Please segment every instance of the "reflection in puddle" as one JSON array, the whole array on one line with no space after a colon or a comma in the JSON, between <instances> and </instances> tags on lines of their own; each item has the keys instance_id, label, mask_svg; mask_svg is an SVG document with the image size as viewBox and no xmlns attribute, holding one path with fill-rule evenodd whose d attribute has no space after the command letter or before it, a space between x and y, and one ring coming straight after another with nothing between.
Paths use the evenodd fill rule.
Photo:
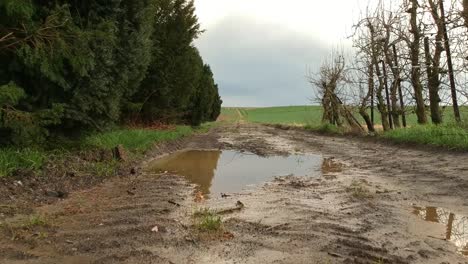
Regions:
<instances>
[{"instance_id":1,"label":"reflection in puddle","mask_svg":"<svg viewBox=\"0 0 468 264\"><path fill-rule=\"evenodd\" d=\"M243 153L232 151L213 151L190 150L179 152L151 163L148 168L152 171L161 172L166 171L179 174L198 186L200 191L207 196L210 194L218 195L222 193L238 192L248 185L260 183L270 180L275 176L293 175L298 176L319 176L322 160L321 156L315 155L293 155L286 157L277 156L269 157L262 157L249 153Z\"/></svg>"},{"instance_id":2,"label":"reflection in puddle","mask_svg":"<svg viewBox=\"0 0 468 264\"><path fill-rule=\"evenodd\" d=\"M446 240L454 243L458 248L460 253L468 257L468 216L464 216L456 215L444 209L435 207L414 207L413 214L420 216L424 220L430 222L438 223L442 224L446 226Z\"/></svg>"}]
</instances>

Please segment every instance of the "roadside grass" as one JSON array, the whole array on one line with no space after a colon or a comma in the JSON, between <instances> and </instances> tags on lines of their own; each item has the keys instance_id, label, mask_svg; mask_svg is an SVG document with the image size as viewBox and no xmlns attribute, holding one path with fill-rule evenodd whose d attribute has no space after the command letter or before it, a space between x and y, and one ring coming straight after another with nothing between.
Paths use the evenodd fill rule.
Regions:
<instances>
[{"instance_id":1,"label":"roadside grass","mask_svg":"<svg viewBox=\"0 0 468 264\"><path fill-rule=\"evenodd\" d=\"M5 177L10 175L19 169L26 170L30 170L36 172L40 170L44 163L47 158L47 153L41 150L29 149L30 148L22 149L5 148L0 150L0 177Z\"/></svg>"},{"instance_id":2,"label":"roadside grass","mask_svg":"<svg viewBox=\"0 0 468 264\"><path fill-rule=\"evenodd\" d=\"M16 171L27 170L35 173L39 173L47 161L52 159L59 160L68 156L72 156L81 150L111 150L120 144L129 152L129 156L136 157L152 148L156 144L162 142L171 141L191 135L195 133L203 133L208 131L216 123L207 123L195 128L188 126L176 126L172 129L164 130L138 129L122 128L107 132L92 134L76 141L53 142L45 149L38 149L0 148L0 178L13 175ZM107 177L116 174L118 167L118 162L114 160L104 161L87 162L85 167L81 168L85 172L95 175L103 176Z\"/></svg>"},{"instance_id":3,"label":"roadside grass","mask_svg":"<svg viewBox=\"0 0 468 264\"><path fill-rule=\"evenodd\" d=\"M462 126L454 124L448 124L446 125L418 125L403 129L398 129L386 132L381 135L382 137L396 142L405 143L413 143L445 147L453 149L461 149L468 150L468 130Z\"/></svg>"},{"instance_id":4,"label":"roadside grass","mask_svg":"<svg viewBox=\"0 0 468 264\"><path fill-rule=\"evenodd\" d=\"M188 126L178 126L173 129L167 130L157 130L135 129L122 129L93 135L86 138L83 143L86 146L102 149L110 149L118 145L123 145L125 149L132 151L141 152L147 151L149 149L156 143L163 141L168 141L173 140L190 135L194 130Z\"/></svg>"},{"instance_id":5,"label":"roadside grass","mask_svg":"<svg viewBox=\"0 0 468 264\"><path fill-rule=\"evenodd\" d=\"M222 230L223 228L222 218L217 213L213 211L208 208L202 208L204 209L199 209L195 211L193 215L195 219L195 226L199 231L206 232L217 232Z\"/></svg>"}]
</instances>

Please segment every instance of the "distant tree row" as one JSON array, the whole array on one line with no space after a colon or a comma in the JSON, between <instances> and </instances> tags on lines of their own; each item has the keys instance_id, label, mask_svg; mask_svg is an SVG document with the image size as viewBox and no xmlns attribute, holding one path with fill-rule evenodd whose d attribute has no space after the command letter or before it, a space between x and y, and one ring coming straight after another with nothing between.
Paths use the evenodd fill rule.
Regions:
<instances>
[{"instance_id":1,"label":"distant tree row","mask_svg":"<svg viewBox=\"0 0 468 264\"><path fill-rule=\"evenodd\" d=\"M378 110L384 131L406 125L406 115L410 112L416 113L418 124L425 124L431 121L435 124L441 124L447 115L453 116L453 121L460 123L462 119L460 106L468 102L468 0L454 0L450 1L436 0L382 0L368 7L354 27L352 36L354 51L352 59L345 59L344 52L335 52L329 60L325 62L319 74L312 76L312 84L317 87L325 109L324 121L340 125L346 120L355 127L360 125L345 115L340 115L338 109L346 104L356 106L369 131L374 131L374 108ZM446 107L451 111L442 111Z\"/></svg>"},{"instance_id":2,"label":"distant tree row","mask_svg":"<svg viewBox=\"0 0 468 264\"><path fill-rule=\"evenodd\" d=\"M202 32L197 19L193 0L54 0L1 0L0 8L0 144L26 145L41 143L51 136L68 135L91 130L104 130L121 122L173 122L197 125L205 121L217 119L222 103L210 67L204 63L193 42Z\"/></svg>"}]
</instances>

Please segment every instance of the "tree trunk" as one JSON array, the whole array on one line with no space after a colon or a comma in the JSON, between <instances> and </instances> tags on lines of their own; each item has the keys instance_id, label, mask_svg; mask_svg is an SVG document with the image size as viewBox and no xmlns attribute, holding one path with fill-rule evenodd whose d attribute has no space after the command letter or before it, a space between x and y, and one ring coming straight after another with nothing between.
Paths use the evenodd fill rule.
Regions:
<instances>
[{"instance_id":1,"label":"tree trunk","mask_svg":"<svg viewBox=\"0 0 468 264\"><path fill-rule=\"evenodd\" d=\"M447 30L446 25L445 17L444 4L443 0L439 0L441 16L441 23L440 23L442 27L444 40L445 49L447 57L447 62L449 73L449 77L451 89L452 101L452 105L454 112L454 116L457 123L461 122L461 118L460 113L458 102L456 86L453 66L451 54L451 49Z\"/></svg>"},{"instance_id":2,"label":"tree trunk","mask_svg":"<svg viewBox=\"0 0 468 264\"><path fill-rule=\"evenodd\" d=\"M373 99L374 81L374 70L372 64L370 64L368 68L368 77L369 75L368 82L368 90L367 95L363 98L359 109L359 113L365 121L367 128L369 132L375 132L374 124L373 121L369 115L367 111L367 107L369 99Z\"/></svg>"},{"instance_id":3,"label":"tree trunk","mask_svg":"<svg viewBox=\"0 0 468 264\"><path fill-rule=\"evenodd\" d=\"M434 56L431 55L430 45L428 37L424 38L424 45L426 65L426 69L428 80L429 98L430 102L431 118L434 124L442 124L442 116L439 104L441 100L439 96L440 84L440 65L441 57L443 50L443 45L442 43L444 30L443 29L443 21L437 5L433 0L428 0L429 5L432 16L437 29L437 33L435 37L435 45Z\"/></svg>"},{"instance_id":4,"label":"tree trunk","mask_svg":"<svg viewBox=\"0 0 468 264\"><path fill-rule=\"evenodd\" d=\"M414 91L414 95L416 102L416 113L419 124L427 124L427 119L425 111L425 107L423 93L423 87L421 81L420 62L419 57L421 34L418 24L417 17L418 0L411 0L412 6L409 11L411 15L410 24L410 31L413 35L413 40L410 44L410 50L411 52L410 57L412 65L411 80L413 87Z\"/></svg>"},{"instance_id":5,"label":"tree trunk","mask_svg":"<svg viewBox=\"0 0 468 264\"><path fill-rule=\"evenodd\" d=\"M388 92L388 76L385 69L384 70L387 98L387 102L389 110L389 120L391 128L396 127L401 127L400 122L399 116L401 111L400 111L398 103L397 94L398 87L399 81L399 70L395 67L393 58L390 49L390 45L389 40L390 42L391 34L392 30L390 25L384 22L383 25L384 26L386 35L384 48L385 64L389 66L390 70L392 73L393 79L392 84L390 88L390 92ZM397 61L397 58L394 59ZM387 67L383 65L383 67Z\"/></svg>"},{"instance_id":6,"label":"tree trunk","mask_svg":"<svg viewBox=\"0 0 468 264\"><path fill-rule=\"evenodd\" d=\"M382 124L384 131L386 131L390 130L390 126L388 118L388 114L387 109L383 95L384 85L384 79L380 70L379 64L378 62L374 64L376 70L376 74L378 75L379 82L379 86L376 94L378 103L377 107L378 107L379 111L381 114L381 118Z\"/></svg>"},{"instance_id":7,"label":"tree trunk","mask_svg":"<svg viewBox=\"0 0 468 264\"><path fill-rule=\"evenodd\" d=\"M398 128L401 127L400 120L400 115L401 111L400 107L398 103L397 93L398 93L400 83L399 70L394 64L392 58L388 49L386 51L386 61L390 68L394 77L390 90L390 99L389 99L391 107L391 120L394 126L394 127Z\"/></svg>"},{"instance_id":8,"label":"tree trunk","mask_svg":"<svg viewBox=\"0 0 468 264\"><path fill-rule=\"evenodd\" d=\"M393 47L394 65L395 73L394 71L395 77L395 81L396 89L397 89L400 101L400 108L399 108L402 119L403 127L407 128L406 119L405 106L404 101L401 84L400 68L399 67L398 56L397 52L396 47L395 45L391 46Z\"/></svg>"},{"instance_id":9,"label":"tree trunk","mask_svg":"<svg viewBox=\"0 0 468 264\"><path fill-rule=\"evenodd\" d=\"M468 29L468 0L463 0L463 9L462 16L463 16L465 20L465 24Z\"/></svg>"},{"instance_id":10,"label":"tree trunk","mask_svg":"<svg viewBox=\"0 0 468 264\"><path fill-rule=\"evenodd\" d=\"M431 118L433 123L438 124L442 123L442 118L439 105L440 100L438 92L439 90L439 77L438 68L436 64L432 65L432 57L430 54L429 40L427 36L424 40L424 45L426 60L426 70L428 78L429 99L430 101Z\"/></svg>"},{"instance_id":11,"label":"tree trunk","mask_svg":"<svg viewBox=\"0 0 468 264\"><path fill-rule=\"evenodd\" d=\"M391 107L390 96L388 86L388 77L385 63L382 59L382 62L381 60L384 77L385 93L386 96L387 110L390 128L391 129L395 128L394 127L393 124L393 120L392 115L393 111Z\"/></svg>"}]
</instances>

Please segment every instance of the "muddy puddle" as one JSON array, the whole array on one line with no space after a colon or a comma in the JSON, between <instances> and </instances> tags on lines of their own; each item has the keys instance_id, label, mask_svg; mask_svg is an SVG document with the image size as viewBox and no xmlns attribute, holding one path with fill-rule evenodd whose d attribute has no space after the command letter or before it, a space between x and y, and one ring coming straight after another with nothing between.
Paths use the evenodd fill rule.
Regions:
<instances>
[{"instance_id":1,"label":"muddy puddle","mask_svg":"<svg viewBox=\"0 0 468 264\"><path fill-rule=\"evenodd\" d=\"M444 239L453 243L457 246L459 252L463 255L468 257L468 216L457 215L443 208L431 207L421 207L413 206L413 214L419 216L422 220L433 223L439 224L444 226L445 230L445 235Z\"/></svg>"},{"instance_id":2,"label":"muddy puddle","mask_svg":"<svg viewBox=\"0 0 468 264\"><path fill-rule=\"evenodd\" d=\"M248 186L268 181L277 176L284 176L288 175L317 177L321 176L322 157L318 155L292 155L285 157L281 156L261 157L251 153L243 153L235 151L201 150L187 150L153 161L148 167L149 170L155 172L168 172L177 174L185 177L191 182L197 185L199 190L206 198L213 197L218 197L222 194L226 194L240 192Z\"/></svg>"}]
</instances>

